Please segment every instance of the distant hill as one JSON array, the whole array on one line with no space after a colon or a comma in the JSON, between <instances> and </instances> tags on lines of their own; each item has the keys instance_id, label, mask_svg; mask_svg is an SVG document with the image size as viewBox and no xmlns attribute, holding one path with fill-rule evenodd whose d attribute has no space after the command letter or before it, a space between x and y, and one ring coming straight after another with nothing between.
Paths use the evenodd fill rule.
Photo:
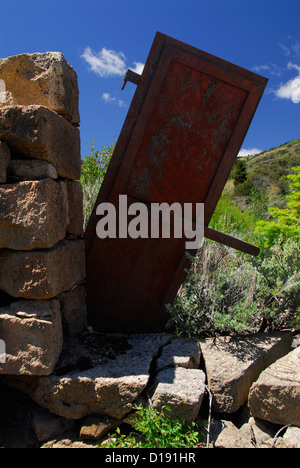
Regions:
<instances>
[{"instance_id":1,"label":"distant hill","mask_svg":"<svg viewBox=\"0 0 300 468\"><path fill-rule=\"evenodd\" d=\"M269 206L285 201L285 196L289 190L289 181L286 180L286 176L292 172L292 167L296 166L300 166L300 139L298 139L285 143L279 147L273 148L256 155L244 157L247 167L248 179L251 179L259 190L265 190L269 200ZM234 198L233 186L233 182L231 178L227 185L227 192Z\"/></svg>"},{"instance_id":2,"label":"distant hill","mask_svg":"<svg viewBox=\"0 0 300 468\"><path fill-rule=\"evenodd\" d=\"M281 195L286 195L288 188L288 183L285 178L288 174L292 173L292 167L300 165L300 139L297 139L290 142L285 143L279 147L273 148L256 155L246 157L247 165L248 175L259 189L264 188L270 193Z\"/></svg>"}]
</instances>

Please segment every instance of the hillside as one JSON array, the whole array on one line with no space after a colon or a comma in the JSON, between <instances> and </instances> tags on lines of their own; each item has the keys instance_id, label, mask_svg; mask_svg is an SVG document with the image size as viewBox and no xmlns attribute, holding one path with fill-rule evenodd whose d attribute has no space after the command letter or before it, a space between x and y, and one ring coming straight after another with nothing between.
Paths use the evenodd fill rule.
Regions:
<instances>
[{"instance_id":1,"label":"hillside","mask_svg":"<svg viewBox=\"0 0 300 468\"><path fill-rule=\"evenodd\" d=\"M288 174L292 173L292 168L296 166L300 166L300 138L286 143L278 147L273 148L256 155L245 157L242 159L246 162L248 182L253 183L259 193L264 193L267 201L267 206L281 205L285 205L286 201L285 197L289 191L289 181L285 179ZM247 196L243 196L234 189L233 176L234 168L225 188L224 195L236 201L242 207Z\"/></svg>"},{"instance_id":2,"label":"hillside","mask_svg":"<svg viewBox=\"0 0 300 468\"><path fill-rule=\"evenodd\" d=\"M259 190L265 189L271 203L282 199L288 193L289 184L285 177L292 172L292 167L300 165L300 139L298 139L285 143L278 147L267 150L257 155L246 157L248 177L251 179Z\"/></svg>"}]
</instances>

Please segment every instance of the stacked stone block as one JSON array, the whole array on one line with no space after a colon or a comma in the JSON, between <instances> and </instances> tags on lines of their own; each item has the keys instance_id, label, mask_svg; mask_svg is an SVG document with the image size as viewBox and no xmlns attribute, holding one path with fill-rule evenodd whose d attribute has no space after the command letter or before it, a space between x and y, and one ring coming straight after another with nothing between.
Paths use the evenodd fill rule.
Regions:
<instances>
[{"instance_id":1,"label":"stacked stone block","mask_svg":"<svg viewBox=\"0 0 300 468\"><path fill-rule=\"evenodd\" d=\"M0 374L11 374L48 375L52 373L61 353L65 334L74 336L86 327L85 281L85 260L83 234L82 188L79 181L81 166L77 74L60 53L50 52L46 53L24 54L0 60L0 267L0 339L6 343L6 363L0 363Z\"/></svg>"}]
</instances>

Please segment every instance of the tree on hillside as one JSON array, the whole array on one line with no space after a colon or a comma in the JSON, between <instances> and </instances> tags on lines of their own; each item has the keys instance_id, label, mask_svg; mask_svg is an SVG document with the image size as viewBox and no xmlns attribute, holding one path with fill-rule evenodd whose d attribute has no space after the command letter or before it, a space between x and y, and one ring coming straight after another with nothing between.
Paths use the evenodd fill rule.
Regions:
<instances>
[{"instance_id":1,"label":"tree on hillside","mask_svg":"<svg viewBox=\"0 0 300 468\"><path fill-rule=\"evenodd\" d=\"M246 182L247 178L247 169L246 162L243 158L239 158L236 163L234 168L233 175L234 185L236 186L245 182Z\"/></svg>"}]
</instances>

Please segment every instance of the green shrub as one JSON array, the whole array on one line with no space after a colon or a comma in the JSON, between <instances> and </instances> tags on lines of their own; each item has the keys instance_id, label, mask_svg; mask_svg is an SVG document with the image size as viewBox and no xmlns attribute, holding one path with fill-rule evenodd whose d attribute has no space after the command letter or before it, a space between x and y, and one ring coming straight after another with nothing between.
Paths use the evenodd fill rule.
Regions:
<instances>
[{"instance_id":1,"label":"green shrub","mask_svg":"<svg viewBox=\"0 0 300 468\"><path fill-rule=\"evenodd\" d=\"M170 324L173 331L191 336L212 335L227 333L252 333L263 330L268 331L300 326L300 253L298 243L290 239L283 243L280 241L268 249L264 249L259 258L254 258L245 254L240 254L226 247L207 241L194 260L191 268L173 306L168 306L171 316Z\"/></svg>"},{"instance_id":2,"label":"green shrub","mask_svg":"<svg viewBox=\"0 0 300 468\"><path fill-rule=\"evenodd\" d=\"M115 434L110 435L108 442L105 444L105 448L194 448L199 444L200 434L195 423L188 425L183 421L171 419L168 414L169 408L164 407L161 411L148 407L137 408L137 411L133 421L133 427L138 433L132 433L128 435L122 434L120 428L117 429Z\"/></svg>"},{"instance_id":3,"label":"green shrub","mask_svg":"<svg viewBox=\"0 0 300 468\"><path fill-rule=\"evenodd\" d=\"M246 182L247 178L247 169L246 160L242 158L239 158L236 162L233 171L233 177L234 185L236 186L245 182Z\"/></svg>"},{"instance_id":4,"label":"green shrub","mask_svg":"<svg viewBox=\"0 0 300 468\"><path fill-rule=\"evenodd\" d=\"M295 174L292 174L287 177L290 181L290 186L289 184L290 192L286 197L287 201L287 208L282 208L274 207L268 209L271 215L271 219L267 221L262 220L257 223L255 231L259 233L265 237L267 246L274 244L274 243L279 236L283 236L284 239L293 238L296 240L300 240L300 166L292 168Z\"/></svg>"},{"instance_id":5,"label":"green shrub","mask_svg":"<svg viewBox=\"0 0 300 468\"><path fill-rule=\"evenodd\" d=\"M265 189L258 190L254 185L247 197L248 210L258 219L262 219L266 217L267 211L268 197Z\"/></svg>"},{"instance_id":6,"label":"green shrub","mask_svg":"<svg viewBox=\"0 0 300 468\"><path fill-rule=\"evenodd\" d=\"M254 213L247 209L242 210L235 200L234 200L227 194L223 194L220 199L212 218L210 225L211 228L225 233L237 234L243 239L250 241L254 235L254 231L257 220Z\"/></svg>"},{"instance_id":7,"label":"green shrub","mask_svg":"<svg viewBox=\"0 0 300 468\"><path fill-rule=\"evenodd\" d=\"M110 146L108 145L103 147L100 152L95 149L93 140L92 139L90 144L91 150L91 154L84 157L81 168L81 176L80 180L83 190L83 202L84 224L85 228L87 224L92 211L106 172L115 147L115 142Z\"/></svg>"},{"instance_id":8,"label":"green shrub","mask_svg":"<svg viewBox=\"0 0 300 468\"><path fill-rule=\"evenodd\" d=\"M235 186L234 195L237 196L248 197L255 186L254 182L250 179L248 179L245 181Z\"/></svg>"}]
</instances>

